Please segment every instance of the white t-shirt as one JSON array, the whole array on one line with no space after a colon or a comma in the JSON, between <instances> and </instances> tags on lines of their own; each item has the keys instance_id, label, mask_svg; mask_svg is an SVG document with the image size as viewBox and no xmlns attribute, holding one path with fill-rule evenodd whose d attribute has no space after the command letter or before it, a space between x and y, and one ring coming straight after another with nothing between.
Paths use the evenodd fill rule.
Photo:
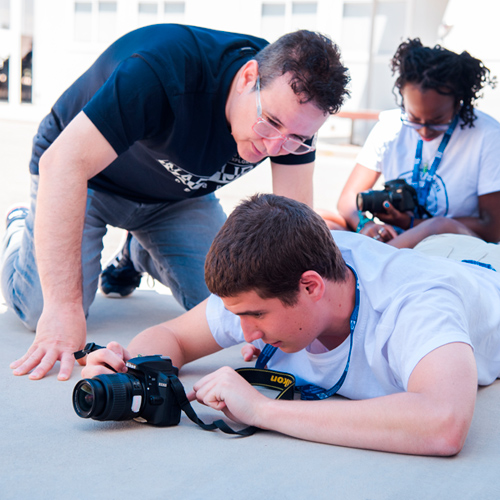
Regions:
<instances>
[{"instance_id":1,"label":"white t-shirt","mask_svg":"<svg viewBox=\"0 0 500 500\"><path fill-rule=\"evenodd\" d=\"M478 196L500 191L500 123L490 116L475 109L476 118L473 128L461 128L462 120L458 123L445 150L432 184L427 201L427 208L432 215L455 217L479 217ZM386 181L402 177L411 185L415 155L418 141L420 137L416 131L402 124L400 117L402 112L397 109L381 113L379 121L371 132L357 158L356 162L368 168L382 173ZM436 153L443 137L443 134L431 141L423 141L423 145L420 186L423 185L422 176L425 168L430 169Z\"/></svg>"},{"instance_id":2,"label":"white t-shirt","mask_svg":"<svg viewBox=\"0 0 500 500\"><path fill-rule=\"evenodd\" d=\"M360 306L358 319L354 332L350 367L344 383L338 393L351 399L365 399L405 391L413 369L423 357L436 348L452 342L463 342L473 346L478 369L479 385L488 385L500 376L500 273L475 265L458 262L439 257L430 257L408 249L397 249L359 234L341 231L333 231L334 238L346 261L357 272L360 289ZM309 383L328 389L336 384L345 368L349 350L350 337L338 347L328 352L317 339L308 348L293 354L284 353L278 349L268 364L268 368L291 373L297 377L297 385ZM238 317L227 311L218 297L211 295L207 308L207 318L213 337L222 348L245 342ZM263 347L263 342L259 340L253 343L259 348Z\"/></svg>"}]
</instances>

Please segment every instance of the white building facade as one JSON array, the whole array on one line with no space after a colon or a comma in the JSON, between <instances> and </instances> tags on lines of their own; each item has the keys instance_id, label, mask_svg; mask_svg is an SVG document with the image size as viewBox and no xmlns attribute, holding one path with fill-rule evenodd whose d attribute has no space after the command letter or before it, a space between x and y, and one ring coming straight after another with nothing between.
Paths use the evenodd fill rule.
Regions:
<instances>
[{"instance_id":1,"label":"white building facade","mask_svg":"<svg viewBox=\"0 0 500 500\"><path fill-rule=\"evenodd\" d=\"M418 36L427 45L439 43L455 51L467 50L474 56L483 60L493 73L500 75L500 51L493 41L494 23L500 13L500 3L496 0L477 0L473 3L466 0L186 0L0 0L0 118L37 119L46 114L56 99L96 58L111 42L123 34L141 26L158 23L180 23L253 34L272 41L287 32L303 28L319 31L331 37L340 47L345 65L350 69L352 98L344 105L347 110L372 109L380 110L395 107L392 91L393 79L389 69L389 61L399 43L405 38ZM479 106L500 120L500 98L495 91L487 91Z\"/></svg>"}]
</instances>

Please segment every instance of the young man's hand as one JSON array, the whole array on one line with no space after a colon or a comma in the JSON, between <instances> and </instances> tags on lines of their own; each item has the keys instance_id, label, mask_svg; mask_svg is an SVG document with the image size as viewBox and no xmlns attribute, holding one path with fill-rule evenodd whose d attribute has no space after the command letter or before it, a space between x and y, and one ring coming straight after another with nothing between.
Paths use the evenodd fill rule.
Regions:
<instances>
[{"instance_id":1,"label":"young man's hand","mask_svg":"<svg viewBox=\"0 0 500 500\"><path fill-rule=\"evenodd\" d=\"M261 352L257 347L252 344L249 343L244 345L241 349L241 353L244 360L248 362L251 361L259 356Z\"/></svg>"},{"instance_id":2,"label":"young man's hand","mask_svg":"<svg viewBox=\"0 0 500 500\"><path fill-rule=\"evenodd\" d=\"M193 391L189 392L187 396L190 401L196 400L201 403L214 409L221 411L231 420L245 424L259 427L259 418L260 410L271 400L260 393L245 380L234 370L228 367L224 367L204 377L193 386Z\"/></svg>"},{"instance_id":3,"label":"young man's hand","mask_svg":"<svg viewBox=\"0 0 500 500\"><path fill-rule=\"evenodd\" d=\"M125 362L131 358L130 354L126 349L116 342L112 342L107 345L106 349L100 349L91 353L87 356L86 365L82 371L82 378L91 378L101 374L110 374L115 372L120 373L125 373L127 369Z\"/></svg>"}]
</instances>

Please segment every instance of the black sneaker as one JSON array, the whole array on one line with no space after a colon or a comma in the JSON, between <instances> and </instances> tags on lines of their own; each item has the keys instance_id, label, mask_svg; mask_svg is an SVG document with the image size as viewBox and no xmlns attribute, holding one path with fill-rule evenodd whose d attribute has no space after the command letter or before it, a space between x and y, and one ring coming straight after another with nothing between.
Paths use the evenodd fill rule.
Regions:
<instances>
[{"instance_id":1,"label":"black sneaker","mask_svg":"<svg viewBox=\"0 0 500 500\"><path fill-rule=\"evenodd\" d=\"M112 260L105 270L101 272L99 286L103 295L110 298L123 298L131 295L136 288L140 285L142 274L135 269L130 258L130 242L133 234L128 233L124 244L121 250Z\"/></svg>"},{"instance_id":2,"label":"black sneaker","mask_svg":"<svg viewBox=\"0 0 500 500\"><path fill-rule=\"evenodd\" d=\"M23 220L27 217L29 213L29 209L25 206L24 206L19 205L14 207L9 210L6 216L6 228L9 228L10 224L15 221L18 220Z\"/></svg>"}]
</instances>

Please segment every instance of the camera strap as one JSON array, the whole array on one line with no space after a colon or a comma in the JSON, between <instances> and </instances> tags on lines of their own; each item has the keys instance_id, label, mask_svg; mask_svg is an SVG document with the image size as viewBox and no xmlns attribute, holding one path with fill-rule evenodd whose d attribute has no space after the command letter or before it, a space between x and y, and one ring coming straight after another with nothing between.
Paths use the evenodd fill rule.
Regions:
<instances>
[{"instance_id":1,"label":"camera strap","mask_svg":"<svg viewBox=\"0 0 500 500\"><path fill-rule=\"evenodd\" d=\"M252 385L260 386L278 391L279 393L275 399L280 399L293 400L294 396L295 382L295 377L289 373L257 368L245 368L236 369L236 372ZM220 419L208 424L204 423L196 414L187 397L182 383L177 376L177 368L174 367L175 374L169 375L168 377L172 390L181 409L188 417L192 421L205 430L214 430L218 429L225 433L234 435L249 436L255 433L258 429L257 427L249 426L240 430L234 430L227 423ZM92 342L90 342L81 350L74 353L75 359L79 359L97 350L105 348Z\"/></svg>"},{"instance_id":2,"label":"camera strap","mask_svg":"<svg viewBox=\"0 0 500 500\"><path fill-rule=\"evenodd\" d=\"M264 369L248 368L240 368L235 371L251 384L268 388L279 391L279 393L276 399L285 399L292 400L293 398L295 383L295 377L287 373ZM207 424L199 418L187 398L183 385L177 377L173 375L168 377L174 394L181 409L188 417L191 421L195 423L203 429L211 431L217 429L227 434L238 435L245 437L254 434L258 429L257 427L249 426L240 430L233 430L227 423L221 419L213 421L211 424Z\"/></svg>"}]
</instances>

